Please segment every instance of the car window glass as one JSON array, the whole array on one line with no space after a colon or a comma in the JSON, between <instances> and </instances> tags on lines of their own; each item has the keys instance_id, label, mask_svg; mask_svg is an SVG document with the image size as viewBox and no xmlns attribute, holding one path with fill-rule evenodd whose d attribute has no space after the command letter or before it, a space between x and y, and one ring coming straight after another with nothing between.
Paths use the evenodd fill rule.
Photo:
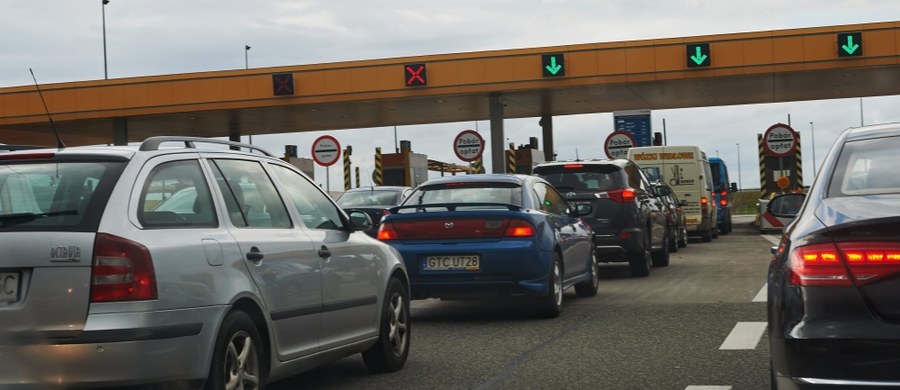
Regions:
<instances>
[{"instance_id":1,"label":"car window glass","mask_svg":"<svg viewBox=\"0 0 900 390\"><path fill-rule=\"evenodd\" d=\"M270 164L275 175L285 189L288 197L292 202L300 215L305 227L316 229L331 229L338 230L343 228L344 223L341 218L339 209L311 182L299 174L287 168L278 165Z\"/></svg>"},{"instance_id":2,"label":"car window glass","mask_svg":"<svg viewBox=\"0 0 900 390\"><path fill-rule=\"evenodd\" d=\"M882 138L847 142L844 146L835 169L834 177L829 188L829 196L854 195L864 195L900 193L900 177L895 166L897 150L900 150L900 137Z\"/></svg>"},{"instance_id":3,"label":"car window glass","mask_svg":"<svg viewBox=\"0 0 900 390\"><path fill-rule=\"evenodd\" d=\"M197 160L187 160L163 163L157 166L151 171L143 185L139 203L138 220L145 228L217 226L217 222L209 187L207 183Z\"/></svg>"},{"instance_id":4,"label":"car window glass","mask_svg":"<svg viewBox=\"0 0 900 390\"><path fill-rule=\"evenodd\" d=\"M344 192L337 200L338 206L345 208L371 206L384 206L395 205L398 200L398 196L399 192L394 191L372 190L367 191Z\"/></svg>"},{"instance_id":5,"label":"car window glass","mask_svg":"<svg viewBox=\"0 0 900 390\"><path fill-rule=\"evenodd\" d=\"M629 187L634 189L647 190L647 189L642 180L642 175L640 169L635 165L628 164L625 168L626 173Z\"/></svg>"},{"instance_id":6,"label":"car window glass","mask_svg":"<svg viewBox=\"0 0 900 390\"><path fill-rule=\"evenodd\" d=\"M219 159L213 161L213 169L219 189L226 201L226 207L233 225L240 227L265 228L287 228L292 226L286 209L274 185L260 164L254 161Z\"/></svg>"},{"instance_id":7,"label":"car window glass","mask_svg":"<svg viewBox=\"0 0 900 390\"><path fill-rule=\"evenodd\" d=\"M474 203L496 203L522 205L522 187L514 183L487 182L469 183L462 182L427 186L418 188L403 204L420 204L453 203L459 204ZM494 207L492 206L477 206L481 207Z\"/></svg>"},{"instance_id":8,"label":"car window glass","mask_svg":"<svg viewBox=\"0 0 900 390\"><path fill-rule=\"evenodd\" d=\"M536 195L539 202L541 210L553 214L560 215L566 213L568 205L555 189L543 183L534 183L533 190Z\"/></svg>"}]
</instances>

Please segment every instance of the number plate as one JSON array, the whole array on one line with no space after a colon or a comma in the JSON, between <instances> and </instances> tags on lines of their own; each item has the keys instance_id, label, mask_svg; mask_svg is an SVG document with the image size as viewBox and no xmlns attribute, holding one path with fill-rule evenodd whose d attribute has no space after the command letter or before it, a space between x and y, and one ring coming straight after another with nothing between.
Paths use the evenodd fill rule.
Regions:
<instances>
[{"instance_id":1,"label":"number plate","mask_svg":"<svg viewBox=\"0 0 900 390\"><path fill-rule=\"evenodd\" d=\"M14 302L18 300L19 273L0 272L0 302Z\"/></svg>"},{"instance_id":2,"label":"number plate","mask_svg":"<svg viewBox=\"0 0 900 390\"><path fill-rule=\"evenodd\" d=\"M475 271L480 270L480 257L477 255L454 255L452 256L428 256L423 264L423 269L426 271L439 271L452 270Z\"/></svg>"}]
</instances>

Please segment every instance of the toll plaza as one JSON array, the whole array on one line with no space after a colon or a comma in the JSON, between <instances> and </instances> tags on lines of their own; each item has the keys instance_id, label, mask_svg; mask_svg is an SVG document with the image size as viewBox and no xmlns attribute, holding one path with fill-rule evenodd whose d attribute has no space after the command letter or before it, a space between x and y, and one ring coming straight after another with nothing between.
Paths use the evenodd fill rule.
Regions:
<instances>
[{"instance_id":1,"label":"toll plaza","mask_svg":"<svg viewBox=\"0 0 900 390\"><path fill-rule=\"evenodd\" d=\"M158 135L184 135L238 139L243 135L368 128L384 126L486 120L490 121L489 145L493 172L511 172L516 163L510 164L503 124L506 118L539 118L542 129L541 146L545 160L553 160L553 117L561 115L776 102L900 94L900 21L797 29L489 51L170 75L84 81L40 85L46 110L36 85L0 88L0 143L53 145L57 144L47 118L51 116L63 140L70 145L124 143Z\"/></svg>"}]
</instances>

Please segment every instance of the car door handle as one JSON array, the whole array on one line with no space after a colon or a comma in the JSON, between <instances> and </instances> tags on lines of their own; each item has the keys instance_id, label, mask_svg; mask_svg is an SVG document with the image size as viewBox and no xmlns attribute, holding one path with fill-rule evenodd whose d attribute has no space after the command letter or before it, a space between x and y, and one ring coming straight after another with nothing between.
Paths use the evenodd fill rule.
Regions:
<instances>
[{"instance_id":1,"label":"car door handle","mask_svg":"<svg viewBox=\"0 0 900 390\"><path fill-rule=\"evenodd\" d=\"M262 260L264 256L262 252L260 252L258 248L254 246L255 247L251 247L250 251L246 253L246 256L247 260L254 262L258 262Z\"/></svg>"},{"instance_id":2,"label":"car door handle","mask_svg":"<svg viewBox=\"0 0 900 390\"><path fill-rule=\"evenodd\" d=\"M323 258L323 259L328 258L331 256L331 253L326 246L323 245L318 251L318 255Z\"/></svg>"}]
</instances>

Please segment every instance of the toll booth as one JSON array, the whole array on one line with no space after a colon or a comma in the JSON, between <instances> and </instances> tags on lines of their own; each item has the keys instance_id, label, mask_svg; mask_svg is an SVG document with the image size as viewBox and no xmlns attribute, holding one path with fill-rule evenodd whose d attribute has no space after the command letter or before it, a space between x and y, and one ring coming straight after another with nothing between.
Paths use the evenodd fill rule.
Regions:
<instances>
[{"instance_id":1,"label":"toll booth","mask_svg":"<svg viewBox=\"0 0 900 390\"><path fill-rule=\"evenodd\" d=\"M530 137L528 145L519 145L515 152L516 168L516 173L523 174L531 174L533 170L533 167L545 161L544 152L538 149L538 137Z\"/></svg>"},{"instance_id":2,"label":"toll booth","mask_svg":"<svg viewBox=\"0 0 900 390\"><path fill-rule=\"evenodd\" d=\"M400 152L391 154L382 154L383 174L383 185L406 186L414 187L424 182L428 179L428 160L427 155L415 153L411 152L411 142L403 139L400 143Z\"/></svg>"},{"instance_id":3,"label":"toll booth","mask_svg":"<svg viewBox=\"0 0 900 390\"><path fill-rule=\"evenodd\" d=\"M282 160L285 161L299 169L311 179L315 181L314 172L314 160L309 158L299 158L297 155L297 145L285 145L285 153Z\"/></svg>"}]
</instances>

